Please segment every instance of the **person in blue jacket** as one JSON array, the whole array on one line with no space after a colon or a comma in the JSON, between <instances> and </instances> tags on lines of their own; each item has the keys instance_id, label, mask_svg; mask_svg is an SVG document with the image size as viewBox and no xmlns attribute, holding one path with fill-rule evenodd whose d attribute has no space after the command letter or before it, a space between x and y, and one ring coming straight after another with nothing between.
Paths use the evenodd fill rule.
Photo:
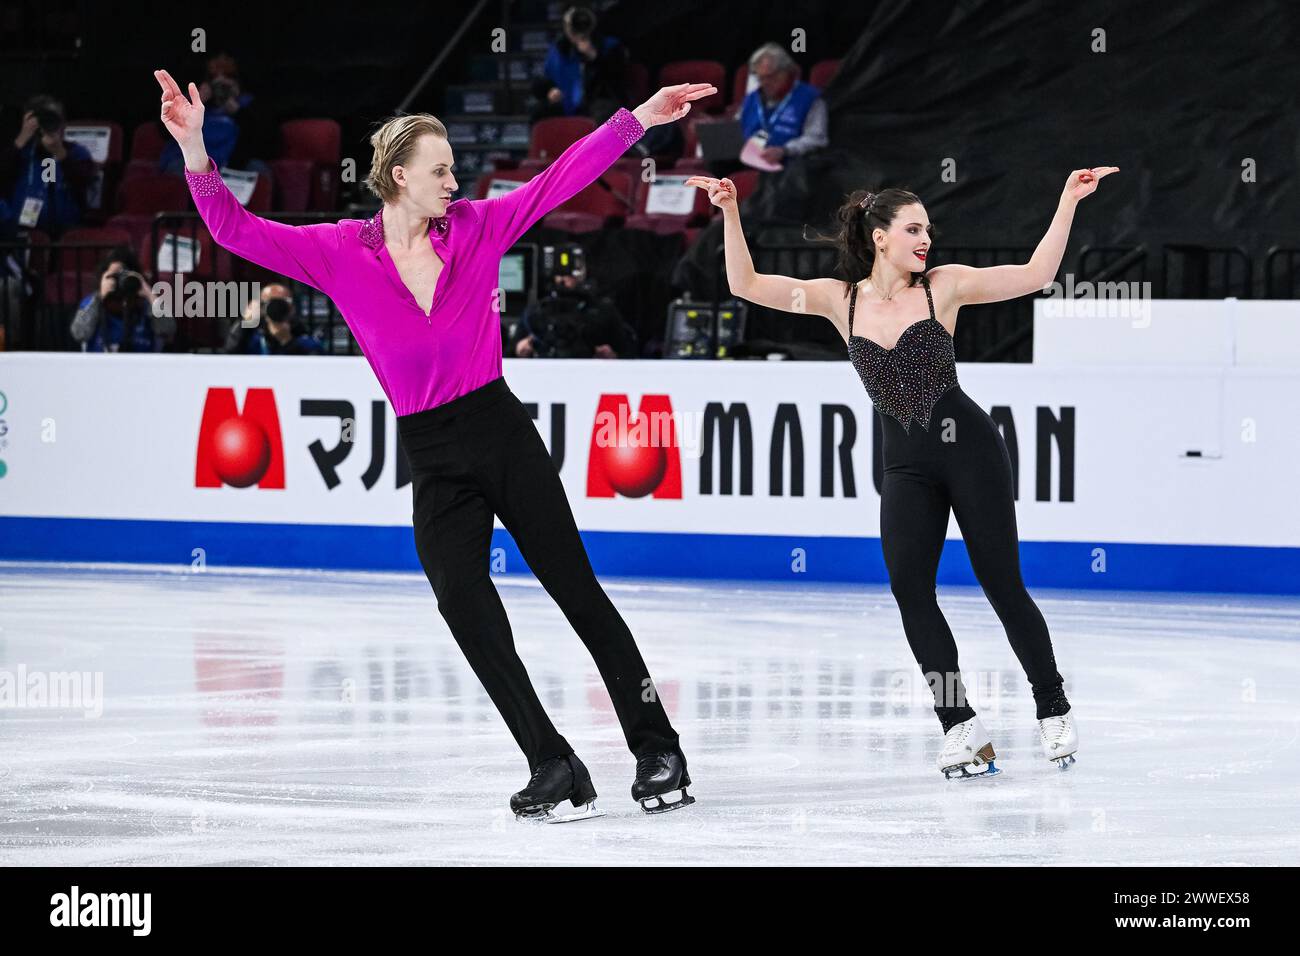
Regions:
<instances>
[{"instance_id":1,"label":"person in blue jacket","mask_svg":"<svg viewBox=\"0 0 1300 956\"><path fill-rule=\"evenodd\" d=\"M100 287L96 293L86 296L80 303L70 327L71 337L87 352L159 352L174 336L176 329L175 317L156 314L152 308L151 287L143 276L133 253L127 247L118 247L108 252L100 267Z\"/></svg>"},{"instance_id":2,"label":"person in blue jacket","mask_svg":"<svg viewBox=\"0 0 1300 956\"><path fill-rule=\"evenodd\" d=\"M544 64L545 75L534 82L533 91L540 104L533 112L533 120L549 116L588 115L597 123L603 122L627 102L627 50L618 39L599 33L595 14L588 7L576 6L568 9L563 16L563 36L552 44Z\"/></svg>"},{"instance_id":3,"label":"person in blue jacket","mask_svg":"<svg viewBox=\"0 0 1300 956\"><path fill-rule=\"evenodd\" d=\"M828 144L826 106L817 87L797 79L797 66L788 52L778 44L770 43L757 48L749 60L750 69L758 85L745 96L740 113L742 132L746 140L757 135L764 142L763 159L773 163L782 163L787 156L805 155Z\"/></svg>"},{"instance_id":4,"label":"person in blue jacket","mask_svg":"<svg viewBox=\"0 0 1300 956\"><path fill-rule=\"evenodd\" d=\"M67 229L82 222L87 189L95 175L95 165L89 151L82 145L65 141L63 135L66 124L62 104L50 96L39 95L30 98L24 106L22 124L14 140L0 148L0 238L12 240L20 231L36 229L56 238Z\"/></svg>"}]
</instances>

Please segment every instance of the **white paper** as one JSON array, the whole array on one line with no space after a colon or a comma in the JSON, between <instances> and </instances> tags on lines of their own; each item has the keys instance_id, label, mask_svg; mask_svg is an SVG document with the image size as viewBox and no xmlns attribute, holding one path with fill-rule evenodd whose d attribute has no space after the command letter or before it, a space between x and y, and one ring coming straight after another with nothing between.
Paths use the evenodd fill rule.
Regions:
<instances>
[{"instance_id":1,"label":"white paper","mask_svg":"<svg viewBox=\"0 0 1300 956\"><path fill-rule=\"evenodd\" d=\"M259 174L255 171L243 171L221 166L220 173L224 182L243 207L247 205L255 190Z\"/></svg>"},{"instance_id":2,"label":"white paper","mask_svg":"<svg viewBox=\"0 0 1300 956\"><path fill-rule=\"evenodd\" d=\"M692 211L696 200L696 188L685 185L688 176L661 176L656 177L655 181L651 183L648 192L645 213L688 216Z\"/></svg>"},{"instance_id":3,"label":"white paper","mask_svg":"<svg viewBox=\"0 0 1300 956\"><path fill-rule=\"evenodd\" d=\"M493 198L507 194L524 185L525 183L513 180L499 179L494 179L489 183L488 198Z\"/></svg>"},{"instance_id":4,"label":"white paper","mask_svg":"<svg viewBox=\"0 0 1300 956\"><path fill-rule=\"evenodd\" d=\"M92 209L100 209L102 205L104 177L104 169L101 167L97 167L94 176L88 185L86 198L88 207Z\"/></svg>"},{"instance_id":5,"label":"white paper","mask_svg":"<svg viewBox=\"0 0 1300 956\"><path fill-rule=\"evenodd\" d=\"M191 273L199 262L200 250L196 240L188 237L165 234L158 248L156 259L156 273Z\"/></svg>"},{"instance_id":6,"label":"white paper","mask_svg":"<svg viewBox=\"0 0 1300 956\"><path fill-rule=\"evenodd\" d=\"M783 165L769 162L762 157L762 152L766 147L766 143L756 135L748 139L743 147L739 158L742 163L756 169L767 172L783 170Z\"/></svg>"},{"instance_id":7,"label":"white paper","mask_svg":"<svg viewBox=\"0 0 1300 956\"><path fill-rule=\"evenodd\" d=\"M107 162L111 136L111 128L106 126L66 126L63 132L63 137L67 141L79 144L86 148L89 152L93 161L98 164Z\"/></svg>"}]
</instances>

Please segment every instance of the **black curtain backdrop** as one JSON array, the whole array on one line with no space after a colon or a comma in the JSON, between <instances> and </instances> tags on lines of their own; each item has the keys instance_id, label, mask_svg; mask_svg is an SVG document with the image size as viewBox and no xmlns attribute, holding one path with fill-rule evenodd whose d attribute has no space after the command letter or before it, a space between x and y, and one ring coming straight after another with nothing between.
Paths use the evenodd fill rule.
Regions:
<instances>
[{"instance_id":1,"label":"black curtain backdrop","mask_svg":"<svg viewBox=\"0 0 1300 956\"><path fill-rule=\"evenodd\" d=\"M788 164L784 172L768 176L743 212L748 227L775 222L828 230L835 210L852 189L899 186L919 193L938 232L937 245L1035 245L1050 221L1067 174L1076 167L1103 165L1121 166L1078 211L1064 268L1070 268L1083 244L1186 243L1242 246L1258 263L1272 245L1300 245L1300 86L1300 3L1211 0L1172 4L1141 0L1099 0L1089 3L895 0L867 6L838 76L826 91L832 146L818 156ZM716 226L675 274L676 285L706 296L712 292L711 249L721 237ZM1106 52L1092 52L1094 29L1105 30ZM1242 181L1245 160L1254 160L1256 182ZM955 164L955 181L943 181L946 159Z\"/></svg>"}]
</instances>

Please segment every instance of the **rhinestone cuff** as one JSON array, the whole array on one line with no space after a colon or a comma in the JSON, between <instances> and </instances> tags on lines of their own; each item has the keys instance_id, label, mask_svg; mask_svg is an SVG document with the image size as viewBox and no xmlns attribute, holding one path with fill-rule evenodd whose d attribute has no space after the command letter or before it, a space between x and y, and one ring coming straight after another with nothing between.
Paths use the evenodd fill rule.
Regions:
<instances>
[{"instance_id":1,"label":"rhinestone cuff","mask_svg":"<svg viewBox=\"0 0 1300 956\"><path fill-rule=\"evenodd\" d=\"M215 195L225 186L219 172L210 159L209 161L212 168L206 173L193 173L186 167L185 172L185 177L194 197L205 197Z\"/></svg>"},{"instance_id":2,"label":"rhinestone cuff","mask_svg":"<svg viewBox=\"0 0 1300 956\"><path fill-rule=\"evenodd\" d=\"M626 147L630 147L638 141L645 133L645 129L630 111L625 108L621 108L606 121L606 125L611 126L619 136Z\"/></svg>"}]
</instances>

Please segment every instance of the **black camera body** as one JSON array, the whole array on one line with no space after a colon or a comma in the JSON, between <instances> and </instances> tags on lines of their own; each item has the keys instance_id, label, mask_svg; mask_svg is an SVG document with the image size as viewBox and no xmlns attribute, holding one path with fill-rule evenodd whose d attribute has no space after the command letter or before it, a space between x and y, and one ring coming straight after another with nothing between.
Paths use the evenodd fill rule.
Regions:
<instances>
[{"instance_id":1,"label":"black camera body","mask_svg":"<svg viewBox=\"0 0 1300 956\"><path fill-rule=\"evenodd\" d=\"M39 127L43 134L51 135L62 129L64 125L64 118L58 111L45 107L39 107L33 111Z\"/></svg>"},{"instance_id":2,"label":"black camera body","mask_svg":"<svg viewBox=\"0 0 1300 956\"><path fill-rule=\"evenodd\" d=\"M262 307L263 314L268 321L279 322L288 320L292 315L294 311L292 302L282 297L275 297L266 301Z\"/></svg>"},{"instance_id":3,"label":"black camera body","mask_svg":"<svg viewBox=\"0 0 1300 956\"><path fill-rule=\"evenodd\" d=\"M128 270L124 270L113 273L108 277L112 283L112 288L103 298L103 302L110 311L119 312L131 303L137 301L144 286L144 280L139 274Z\"/></svg>"}]
</instances>

